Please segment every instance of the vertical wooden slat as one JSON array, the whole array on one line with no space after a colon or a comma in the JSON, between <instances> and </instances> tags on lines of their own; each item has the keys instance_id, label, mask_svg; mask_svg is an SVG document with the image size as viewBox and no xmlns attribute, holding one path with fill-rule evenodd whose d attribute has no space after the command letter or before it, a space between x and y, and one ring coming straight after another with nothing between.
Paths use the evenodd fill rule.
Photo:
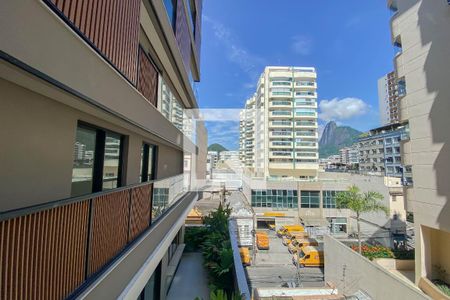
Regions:
<instances>
[{"instance_id":1,"label":"vertical wooden slat","mask_svg":"<svg viewBox=\"0 0 450 300\"><path fill-rule=\"evenodd\" d=\"M156 108L157 104L158 74L157 71L153 64L151 63L149 58L144 51L140 46L139 51L138 78L137 88L147 100L152 103Z\"/></svg>"},{"instance_id":2,"label":"vertical wooden slat","mask_svg":"<svg viewBox=\"0 0 450 300\"><path fill-rule=\"evenodd\" d=\"M149 226L150 210L150 185L140 187L134 188L133 187L131 195L130 223L129 241L133 240Z\"/></svg>"}]
</instances>

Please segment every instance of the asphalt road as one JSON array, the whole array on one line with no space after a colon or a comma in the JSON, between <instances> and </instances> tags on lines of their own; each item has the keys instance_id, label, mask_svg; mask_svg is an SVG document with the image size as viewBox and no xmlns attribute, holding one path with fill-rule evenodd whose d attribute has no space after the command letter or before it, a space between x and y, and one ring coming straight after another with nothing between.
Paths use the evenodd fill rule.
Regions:
<instances>
[{"instance_id":1,"label":"asphalt road","mask_svg":"<svg viewBox=\"0 0 450 300\"><path fill-rule=\"evenodd\" d=\"M247 274L251 288L262 287L280 287L284 284L290 284L294 286L299 282L302 287L322 287L325 285L323 268L313 267L297 268L292 262L292 255L288 252L287 247L283 245L281 239L277 237L273 231L269 231L270 246L270 250L257 250L256 259L252 265L246 268Z\"/></svg>"}]
</instances>

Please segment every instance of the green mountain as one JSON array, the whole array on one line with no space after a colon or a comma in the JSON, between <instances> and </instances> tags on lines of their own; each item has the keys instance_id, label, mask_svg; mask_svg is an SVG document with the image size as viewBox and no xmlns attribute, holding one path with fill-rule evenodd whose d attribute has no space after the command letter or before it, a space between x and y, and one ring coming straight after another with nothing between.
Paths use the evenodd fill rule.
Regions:
<instances>
[{"instance_id":1,"label":"green mountain","mask_svg":"<svg viewBox=\"0 0 450 300\"><path fill-rule=\"evenodd\" d=\"M208 146L208 151L214 151L219 152L223 151L227 151L229 150L225 148L225 147L220 144L216 143L212 144Z\"/></svg>"},{"instance_id":2,"label":"green mountain","mask_svg":"<svg viewBox=\"0 0 450 300\"><path fill-rule=\"evenodd\" d=\"M362 132L348 126L337 126L334 121L330 121L325 127L319 142L319 158L325 158L331 155L338 154L341 148L350 146L356 141L358 137Z\"/></svg>"}]
</instances>

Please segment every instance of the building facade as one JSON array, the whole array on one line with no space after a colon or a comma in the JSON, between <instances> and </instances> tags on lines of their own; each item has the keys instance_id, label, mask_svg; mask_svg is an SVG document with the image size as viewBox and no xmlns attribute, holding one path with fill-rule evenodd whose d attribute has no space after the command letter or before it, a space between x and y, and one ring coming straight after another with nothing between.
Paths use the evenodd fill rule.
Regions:
<instances>
[{"instance_id":1,"label":"building facade","mask_svg":"<svg viewBox=\"0 0 450 300\"><path fill-rule=\"evenodd\" d=\"M345 147L341 149L340 150L340 161L342 164L349 165L354 165L359 163L358 155L358 151L356 147L356 145L355 145L351 147Z\"/></svg>"},{"instance_id":2,"label":"building facade","mask_svg":"<svg viewBox=\"0 0 450 300\"><path fill-rule=\"evenodd\" d=\"M358 139L359 163L359 170L362 172L371 172L393 177L404 177L403 168L401 160L400 142L406 131L406 127L398 124L393 124L373 129L363 136Z\"/></svg>"},{"instance_id":3,"label":"building facade","mask_svg":"<svg viewBox=\"0 0 450 300\"><path fill-rule=\"evenodd\" d=\"M2 262L0 277L0 292L0 299L63 299L69 297L96 299L164 299L182 252L184 220L199 195L192 191L205 179L207 134L204 125L191 111L198 108L192 83L200 80L200 56L202 1L173 0L169 1L129 1L26 0L22 1L1 1L0 6L0 88L3 97L0 102L1 136L6 143L0 149L1 172L0 195L0 255Z\"/></svg>"},{"instance_id":4,"label":"building facade","mask_svg":"<svg viewBox=\"0 0 450 300\"><path fill-rule=\"evenodd\" d=\"M401 143L402 161L412 172L412 183L405 188L407 210L414 213L415 239L416 249L415 256L416 260L415 271L416 284L429 295L435 294L429 280L438 279L450 283L450 204L450 191L448 181L450 171L450 137L448 113L450 109L450 86L448 82L450 63L447 55L450 51L450 3L445 0L432 1L418 0L396 1L387 1L393 14L391 22L392 43L397 46L398 52L394 59L396 76L403 89L400 95L400 118L409 128L409 136L404 138Z\"/></svg>"},{"instance_id":5,"label":"building facade","mask_svg":"<svg viewBox=\"0 0 450 300\"><path fill-rule=\"evenodd\" d=\"M378 80L378 86L379 108L381 126L398 123L400 119L399 118L399 105L398 88L396 76L394 70L384 76Z\"/></svg>"},{"instance_id":6,"label":"building facade","mask_svg":"<svg viewBox=\"0 0 450 300\"><path fill-rule=\"evenodd\" d=\"M352 185L358 186L363 192L372 191L379 192L383 197L383 205L389 209L388 217L383 213L364 214L361 231L365 239L374 239L388 246L393 247L395 239L404 240L406 227L406 213L404 208L402 187L400 178L346 173L324 172L319 172L317 181L270 181L258 179L243 179L243 191L245 196L260 220L258 224L264 226L264 222L271 222L277 227L286 224L301 222L313 230L319 230L320 234L329 233L346 237L350 234L355 232L356 226L354 215L350 210L337 208L336 199L339 192L345 191ZM278 217L270 216L273 211L279 213Z\"/></svg>"},{"instance_id":7,"label":"building facade","mask_svg":"<svg viewBox=\"0 0 450 300\"><path fill-rule=\"evenodd\" d=\"M250 169L250 174L255 177L274 179L281 178L288 178L309 180L317 177L318 165L317 92L317 75L314 68L294 67L266 67L259 79L254 96L247 101L245 111L252 112L251 114L242 114L249 126L241 127L241 134L247 136L248 143L241 144L251 159L246 161L246 167Z\"/></svg>"}]
</instances>

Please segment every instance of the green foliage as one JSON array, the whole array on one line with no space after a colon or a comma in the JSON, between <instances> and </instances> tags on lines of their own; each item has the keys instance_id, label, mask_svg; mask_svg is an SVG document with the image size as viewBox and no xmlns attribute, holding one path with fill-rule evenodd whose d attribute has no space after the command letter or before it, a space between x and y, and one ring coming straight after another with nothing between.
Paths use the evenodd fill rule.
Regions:
<instances>
[{"instance_id":1,"label":"green foliage","mask_svg":"<svg viewBox=\"0 0 450 300\"><path fill-rule=\"evenodd\" d=\"M220 144L216 143L213 144L209 145L208 147L208 151L214 151L218 152L227 151L229 150Z\"/></svg>"},{"instance_id":2,"label":"green foliage","mask_svg":"<svg viewBox=\"0 0 450 300\"><path fill-rule=\"evenodd\" d=\"M336 197L336 203L338 208L347 208L355 212L359 219L360 213L383 211L387 216L389 213L389 209L380 203L384 196L377 192L369 191L362 194L357 186L353 185L346 191L338 193Z\"/></svg>"},{"instance_id":3,"label":"green foliage","mask_svg":"<svg viewBox=\"0 0 450 300\"><path fill-rule=\"evenodd\" d=\"M399 249L395 250L392 250L395 259L398 259L411 260L415 259L415 253L414 249L410 250L406 250Z\"/></svg>"},{"instance_id":4,"label":"green foliage","mask_svg":"<svg viewBox=\"0 0 450 300\"><path fill-rule=\"evenodd\" d=\"M201 251L200 246L203 242L207 233L207 229L204 227L186 227L185 230L185 242L186 244L185 251L190 252Z\"/></svg>"},{"instance_id":5,"label":"green foliage","mask_svg":"<svg viewBox=\"0 0 450 300\"><path fill-rule=\"evenodd\" d=\"M360 225L360 217L361 213L383 211L388 217L389 209L382 204L381 201L384 196L377 192L369 191L362 194L357 186L353 185L346 191L338 193L336 197L336 204L338 209L346 208L350 209L356 213L359 250L359 253L362 254L361 246Z\"/></svg>"},{"instance_id":6,"label":"green foliage","mask_svg":"<svg viewBox=\"0 0 450 300\"><path fill-rule=\"evenodd\" d=\"M337 126L335 122L331 121L325 126L324 131L321 138L319 142L319 158L326 158L332 155L339 154L339 150L345 147L350 146L357 141L358 137L362 132L348 126Z\"/></svg>"},{"instance_id":7,"label":"green foliage","mask_svg":"<svg viewBox=\"0 0 450 300\"><path fill-rule=\"evenodd\" d=\"M439 290L443 293L448 296L450 296L450 289L449 285L444 282L440 281L435 281L434 283Z\"/></svg>"},{"instance_id":8,"label":"green foliage","mask_svg":"<svg viewBox=\"0 0 450 300\"><path fill-rule=\"evenodd\" d=\"M227 299L234 300L243 300L243 297L239 295L232 293L230 298L228 298L226 293L222 290L215 290L217 291L212 291L210 294L210 300L229 300Z\"/></svg>"},{"instance_id":9,"label":"green foliage","mask_svg":"<svg viewBox=\"0 0 450 300\"><path fill-rule=\"evenodd\" d=\"M203 255L205 262L205 266L208 270L210 287L213 292L217 291L218 294L214 294L215 299L221 299L221 292L231 296L233 291L233 252L231 246L228 229L228 221L231 211L229 206L224 207L220 204L217 210L210 212L208 216L203 217L203 223L205 226L201 228L186 228L185 238L188 249L200 249Z\"/></svg>"}]
</instances>

